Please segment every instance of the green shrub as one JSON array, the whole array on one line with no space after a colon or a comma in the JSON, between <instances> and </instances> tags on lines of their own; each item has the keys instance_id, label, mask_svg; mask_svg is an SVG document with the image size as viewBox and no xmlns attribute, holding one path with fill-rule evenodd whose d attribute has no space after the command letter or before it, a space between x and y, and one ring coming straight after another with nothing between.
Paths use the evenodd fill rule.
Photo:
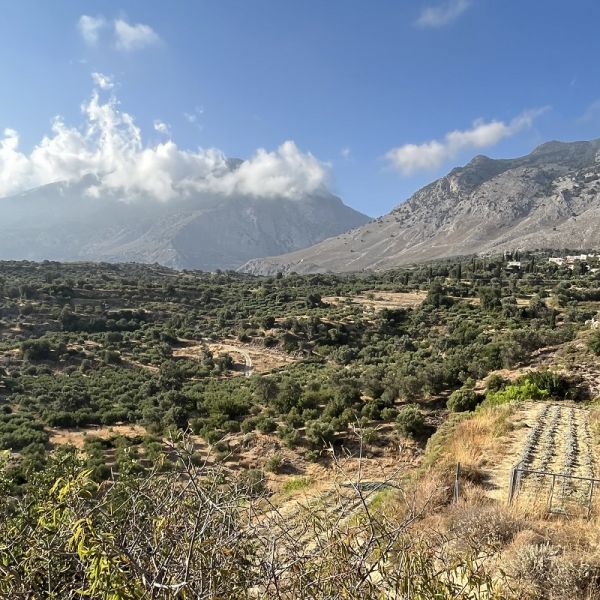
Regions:
<instances>
[{"instance_id":1,"label":"green shrub","mask_svg":"<svg viewBox=\"0 0 600 600\"><path fill-rule=\"evenodd\" d=\"M497 392L488 393L484 402L485 406L494 406L512 402L520 402L528 400L542 400L547 399L550 395L548 391L537 386L538 385L528 380L518 381Z\"/></svg>"},{"instance_id":2,"label":"green shrub","mask_svg":"<svg viewBox=\"0 0 600 600\"><path fill-rule=\"evenodd\" d=\"M279 473L284 465L284 460L280 453L275 453L266 460L265 465L265 469L270 472L275 473Z\"/></svg>"},{"instance_id":3,"label":"green shrub","mask_svg":"<svg viewBox=\"0 0 600 600\"><path fill-rule=\"evenodd\" d=\"M239 421L233 420L228 420L223 424L223 428L226 432L231 433L235 433L240 431L240 425Z\"/></svg>"},{"instance_id":4,"label":"green shrub","mask_svg":"<svg viewBox=\"0 0 600 600\"><path fill-rule=\"evenodd\" d=\"M489 377L487 381L486 386L487 391L491 392L495 392L505 388L509 381L505 378L497 374L494 374Z\"/></svg>"},{"instance_id":5,"label":"green shrub","mask_svg":"<svg viewBox=\"0 0 600 600\"><path fill-rule=\"evenodd\" d=\"M285 481L282 487L282 492L286 494L292 493L304 490L311 486L313 482L310 478L306 477L297 478L289 479Z\"/></svg>"},{"instance_id":6,"label":"green shrub","mask_svg":"<svg viewBox=\"0 0 600 600\"><path fill-rule=\"evenodd\" d=\"M260 432L264 434L268 434L274 432L277 428L277 424L274 419L266 416L258 418L256 423L256 427Z\"/></svg>"},{"instance_id":7,"label":"green shrub","mask_svg":"<svg viewBox=\"0 0 600 600\"><path fill-rule=\"evenodd\" d=\"M334 441L335 437L335 431L331 423L321 420L316 420L306 425L306 438L309 443L315 447L322 447L323 445L327 445Z\"/></svg>"},{"instance_id":8,"label":"green shrub","mask_svg":"<svg viewBox=\"0 0 600 600\"><path fill-rule=\"evenodd\" d=\"M253 497L257 497L265 494L267 490L265 476L261 470L255 469L250 469L243 472L240 476L240 483L242 488L246 494Z\"/></svg>"},{"instance_id":9,"label":"green shrub","mask_svg":"<svg viewBox=\"0 0 600 600\"><path fill-rule=\"evenodd\" d=\"M596 331L590 338L588 342L588 345L591 350L598 356L600 356L600 331Z\"/></svg>"},{"instance_id":10,"label":"green shrub","mask_svg":"<svg viewBox=\"0 0 600 600\"><path fill-rule=\"evenodd\" d=\"M385 407L381 412L381 419L384 421L391 421L395 420L398 414L398 410L396 408L392 407Z\"/></svg>"},{"instance_id":11,"label":"green shrub","mask_svg":"<svg viewBox=\"0 0 600 600\"><path fill-rule=\"evenodd\" d=\"M425 422L424 418L416 404L410 404L401 408L396 418L396 428L401 435L405 437L415 437L424 433L425 426Z\"/></svg>"},{"instance_id":12,"label":"green shrub","mask_svg":"<svg viewBox=\"0 0 600 600\"><path fill-rule=\"evenodd\" d=\"M304 455L305 459L310 462L316 462L320 459L321 455L320 451L314 449L312 450L308 450Z\"/></svg>"},{"instance_id":13,"label":"green shrub","mask_svg":"<svg viewBox=\"0 0 600 600\"><path fill-rule=\"evenodd\" d=\"M248 433L254 431L257 427L258 419L255 417L249 417L242 421L241 426L241 431L244 433Z\"/></svg>"},{"instance_id":14,"label":"green shrub","mask_svg":"<svg viewBox=\"0 0 600 600\"><path fill-rule=\"evenodd\" d=\"M281 440L282 440L286 447L293 448L297 446L300 442L300 435L296 429L289 425L284 425L279 428L277 433Z\"/></svg>"},{"instance_id":15,"label":"green shrub","mask_svg":"<svg viewBox=\"0 0 600 600\"><path fill-rule=\"evenodd\" d=\"M538 386L539 388L548 392L550 396L563 399L569 397L575 397L577 393L575 382L562 374L546 369L547 370L535 371L530 372L518 379L518 381L525 380Z\"/></svg>"},{"instance_id":16,"label":"green shrub","mask_svg":"<svg viewBox=\"0 0 600 600\"><path fill-rule=\"evenodd\" d=\"M44 339L38 339L36 340L27 340L21 343L21 349L24 359L34 361L45 360L51 357L52 348L48 340Z\"/></svg>"},{"instance_id":17,"label":"green shrub","mask_svg":"<svg viewBox=\"0 0 600 600\"><path fill-rule=\"evenodd\" d=\"M477 405L484 399L470 387L464 387L454 391L450 396L447 403L447 408L453 412L460 412L471 411L475 409Z\"/></svg>"}]
</instances>

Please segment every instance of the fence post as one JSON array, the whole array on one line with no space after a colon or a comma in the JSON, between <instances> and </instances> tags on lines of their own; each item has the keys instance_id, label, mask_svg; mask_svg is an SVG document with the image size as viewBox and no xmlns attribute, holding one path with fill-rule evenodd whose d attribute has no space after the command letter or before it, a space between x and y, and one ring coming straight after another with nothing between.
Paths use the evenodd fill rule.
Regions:
<instances>
[{"instance_id":1,"label":"fence post","mask_svg":"<svg viewBox=\"0 0 600 600\"><path fill-rule=\"evenodd\" d=\"M460 463L457 463L455 473L454 493L454 497L453 500L455 504L458 503L459 499L460 489L459 490L460 482L459 484L460 470Z\"/></svg>"},{"instance_id":2,"label":"fence post","mask_svg":"<svg viewBox=\"0 0 600 600\"><path fill-rule=\"evenodd\" d=\"M556 476L554 473L552 476L552 482L549 496L548 507L548 512L552 512L552 505L554 489L555 485Z\"/></svg>"},{"instance_id":3,"label":"fence post","mask_svg":"<svg viewBox=\"0 0 600 600\"><path fill-rule=\"evenodd\" d=\"M509 489L508 504L511 505L513 500L515 483L516 482L517 466L518 465L516 465L512 467L510 480Z\"/></svg>"},{"instance_id":4,"label":"fence post","mask_svg":"<svg viewBox=\"0 0 600 600\"><path fill-rule=\"evenodd\" d=\"M515 487L515 492L516 492L520 489L521 485L521 481L523 477L523 471L524 463L525 462L521 461L516 465L517 470L516 474Z\"/></svg>"},{"instance_id":5,"label":"fence post","mask_svg":"<svg viewBox=\"0 0 600 600\"><path fill-rule=\"evenodd\" d=\"M592 510L592 505L594 489L595 481L592 479L590 483L590 489L588 503L588 511L587 518L589 518L591 514Z\"/></svg>"}]
</instances>

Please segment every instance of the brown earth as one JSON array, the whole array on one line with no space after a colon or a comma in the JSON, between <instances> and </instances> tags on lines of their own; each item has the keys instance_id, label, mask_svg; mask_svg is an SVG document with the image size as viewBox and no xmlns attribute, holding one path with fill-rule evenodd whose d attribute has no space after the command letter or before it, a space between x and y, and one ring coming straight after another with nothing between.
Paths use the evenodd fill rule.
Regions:
<instances>
[{"instance_id":1,"label":"brown earth","mask_svg":"<svg viewBox=\"0 0 600 600\"><path fill-rule=\"evenodd\" d=\"M83 448L86 437L97 437L103 439L107 439L116 436L124 436L129 437L146 435L146 431L142 426L136 425L124 425L115 425L108 427L89 427L78 429L67 429L53 428L48 430L50 437L49 441L53 446L62 445L72 445L79 449Z\"/></svg>"},{"instance_id":2,"label":"brown earth","mask_svg":"<svg viewBox=\"0 0 600 600\"><path fill-rule=\"evenodd\" d=\"M192 359L198 359L206 348L216 356L227 353L231 356L235 364L235 374L248 376L255 372L263 373L292 364L299 360L289 355L275 349L263 348L255 345L243 343L233 339L219 342L209 342L182 347L174 350L173 355L177 357L184 357Z\"/></svg>"},{"instance_id":3,"label":"brown earth","mask_svg":"<svg viewBox=\"0 0 600 600\"><path fill-rule=\"evenodd\" d=\"M426 291L400 292L394 292L374 290L375 291L367 291L362 294L353 297L333 296L323 297L322 301L329 304L335 305L348 304L361 305L366 309L374 312L378 312L384 309L413 308L420 306L427 295Z\"/></svg>"}]
</instances>

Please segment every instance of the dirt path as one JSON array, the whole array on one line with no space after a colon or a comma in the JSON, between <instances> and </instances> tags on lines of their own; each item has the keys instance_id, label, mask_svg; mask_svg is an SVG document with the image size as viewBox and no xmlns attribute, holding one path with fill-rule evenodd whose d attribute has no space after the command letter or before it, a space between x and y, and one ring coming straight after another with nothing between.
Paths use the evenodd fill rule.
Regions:
<instances>
[{"instance_id":1,"label":"dirt path","mask_svg":"<svg viewBox=\"0 0 600 600\"><path fill-rule=\"evenodd\" d=\"M516 412L512 418L513 428L508 438L503 438L502 442L507 448L504 458L488 472L488 495L493 498L502 501L507 500L508 490L508 484L512 468L518 462L521 451L530 430L535 426L540 414L544 407L542 403L527 402L523 404L523 407Z\"/></svg>"},{"instance_id":2,"label":"dirt path","mask_svg":"<svg viewBox=\"0 0 600 600\"><path fill-rule=\"evenodd\" d=\"M239 352L244 358L245 362L244 373L246 377L250 377L252 375L253 371L253 363L250 354L246 351L240 348Z\"/></svg>"},{"instance_id":3,"label":"dirt path","mask_svg":"<svg viewBox=\"0 0 600 600\"><path fill-rule=\"evenodd\" d=\"M217 342L206 340L202 343L194 342L181 348L177 348L172 354L176 357L184 357L198 360L207 348L215 356L226 353L233 358L235 365L233 375L249 377L256 372L263 373L295 363L298 359L279 350L271 348L263 348L257 345L247 344L234 340L225 339ZM180 340L186 342L188 340Z\"/></svg>"}]
</instances>

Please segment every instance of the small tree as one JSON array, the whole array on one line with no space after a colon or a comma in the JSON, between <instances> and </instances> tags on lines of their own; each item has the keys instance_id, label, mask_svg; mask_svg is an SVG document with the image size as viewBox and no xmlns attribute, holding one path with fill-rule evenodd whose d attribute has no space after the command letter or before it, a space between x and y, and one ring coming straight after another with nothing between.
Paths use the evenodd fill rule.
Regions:
<instances>
[{"instance_id":1,"label":"small tree","mask_svg":"<svg viewBox=\"0 0 600 600\"><path fill-rule=\"evenodd\" d=\"M471 411L475 409L482 399L480 395L475 393L474 389L470 387L465 387L454 391L450 396L447 403L448 409L454 412L460 412Z\"/></svg>"},{"instance_id":2,"label":"small tree","mask_svg":"<svg viewBox=\"0 0 600 600\"><path fill-rule=\"evenodd\" d=\"M415 437L423 433L425 426L425 422L424 418L416 404L411 404L404 407L400 410L396 419L396 427L400 434L405 437Z\"/></svg>"},{"instance_id":3,"label":"small tree","mask_svg":"<svg viewBox=\"0 0 600 600\"><path fill-rule=\"evenodd\" d=\"M590 338L588 342L589 347L596 355L600 356L600 331L596 331Z\"/></svg>"}]
</instances>

